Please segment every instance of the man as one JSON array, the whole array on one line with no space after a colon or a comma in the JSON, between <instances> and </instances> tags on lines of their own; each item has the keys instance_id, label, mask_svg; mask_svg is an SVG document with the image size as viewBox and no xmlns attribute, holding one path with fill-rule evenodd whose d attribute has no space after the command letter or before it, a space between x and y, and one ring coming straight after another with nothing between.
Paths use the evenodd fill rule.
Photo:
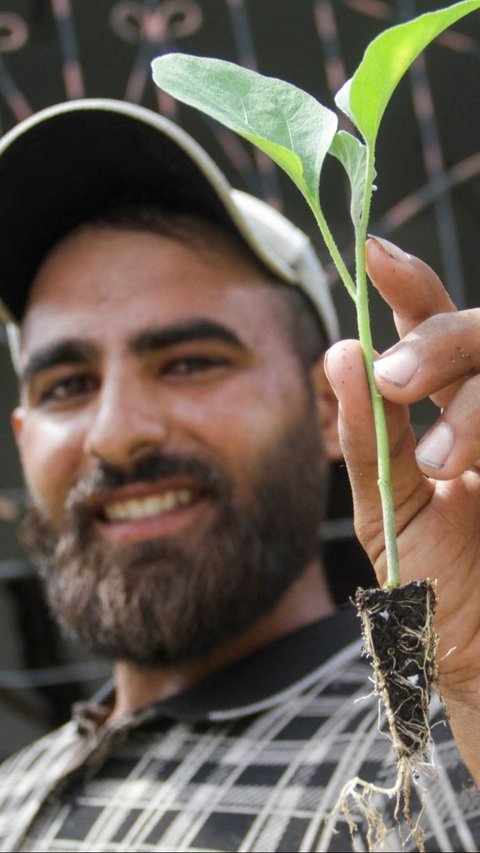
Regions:
<instances>
[{"instance_id":1,"label":"man","mask_svg":"<svg viewBox=\"0 0 480 853\"><path fill-rule=\"evenodd\" d=\"M30 538L53 609L62 623L114 660L115 693L78 710L73 722L6 763L0 789L2 850L345 850L352 844L345 819L327 820L347 780L363 772L377 785L392 784L390 744L378 730L376 701L365 698L369 670L359 658L358 627L349 609L337 613L320 563L317 536L322 517L329 459L337 458L336 403L323 370L323 351L337 336L335 319L320 268L304 235L260 202L232 191L209 158L178 128L144 110L111 101L81 101L46 110L3 139L0 223L4 238L2 298L20 385L20 405L12 417L31 501ZM475 411L477 313L457 315L432 271L383 242L370 241L367 253L372 277L396 312L402 341L378 361L378 383L389 402L398 502L398 523L405 578L426 575L433 562L440 586L441 683L457 740L472 775L480 780L478 745L478 583L476 579L478 476L470 471L479 455L475 439L461 425ZM361 357L355 342L340 342L328 351L327 372L340 402L342 440L354 488L358 531L381 579L384 570L369 409ZM478 849L480 807L447 728L436 729L439 781L430 790L422 823L429 849ZM419 447L417 463L405 405L431 393L443 409L438 440L433 432ZM381 806L394 848L411 832L409 826L397 829L386 800ZM421 793L411 797L414 820L421 806ZM415 560L426 548L430 559L423 568Z\"/></svg>"}]
</instances>

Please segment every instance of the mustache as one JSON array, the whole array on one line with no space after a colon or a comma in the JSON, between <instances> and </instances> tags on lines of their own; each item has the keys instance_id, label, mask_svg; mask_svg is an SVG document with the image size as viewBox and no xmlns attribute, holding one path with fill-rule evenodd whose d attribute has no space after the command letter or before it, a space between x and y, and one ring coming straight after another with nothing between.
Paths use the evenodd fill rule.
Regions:
<instances>
[{"instance_id":1,"label":"mustache","mask_svg":"<svg viewBox=\"0 0 480 853\"><path fill-rule=\"evenodd\" d=\"M138 459L132 467L127 470L102 461L96 470L78 480L69 493L65 508L70 513L81 507L90 499L100 493L104 494L124 486L142 483L150 484L165 478L185 477L194 480L201 490L209 491L214 496L220 496L229 490L229 481L220 468L197 458L157 452L152 452Z\"/></svg>"}]
</instances>

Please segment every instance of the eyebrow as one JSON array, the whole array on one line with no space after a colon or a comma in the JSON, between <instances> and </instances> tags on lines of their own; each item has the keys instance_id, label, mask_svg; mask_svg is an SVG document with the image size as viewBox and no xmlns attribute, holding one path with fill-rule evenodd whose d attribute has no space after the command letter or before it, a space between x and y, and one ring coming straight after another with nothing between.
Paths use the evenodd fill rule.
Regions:
<instances>
[{"instance_id":1,"label":"eyebrow","mask_svg":"<svg viewBox=\"0 0 480 853\"><path fill-rule=\"evenodd\" d=\"M21 387L24 387L32 382L37 375L43 371L62 364L78 364L90 361L98 355L97 348L89 342L70 340L61 340L53 344L40 349L33 353L25 366L21 371L19 379Z\"/></svg>"},{"instance_id":2,"label":"eyebrow","mask_svg":"<svg viewBox=\"0 0 480 853\"><path fill-rule=\"evenodd\" d=\"M218 340L245 352L246 348L237 335L225 326L209 320L197 319L161 328L154 328L145 330L132 338L128 345L130 351L139 356L177 345L194 341ZM33 353L20 375L20 386L24 387L31 383L39 373L62 364L83 364L87 361L92 361L99 356L99 349L91 342L66 339L52 344Z\"/></svg>"},{"instance_id":3,"label":"eyebrow","mask_svg":"<svg viewBox=\"0 0 480 853\"><path fill-rule=\"evenodd\" d=\"M227 344L245 352L246 348L238 336L224 325L209 320L195 319L163 328L146 330L133 338L129 345L129 349L137 355L141 355L173 346L196 341L216 340Z\"/></svg>"}]
</instances>

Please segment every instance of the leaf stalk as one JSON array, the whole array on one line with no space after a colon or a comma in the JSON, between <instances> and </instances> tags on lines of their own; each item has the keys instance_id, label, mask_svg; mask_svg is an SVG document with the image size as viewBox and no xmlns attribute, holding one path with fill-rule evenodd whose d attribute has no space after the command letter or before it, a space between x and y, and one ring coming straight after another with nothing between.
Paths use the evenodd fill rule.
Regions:
<instances>
[{"instance_id":1,"label":"leaf stalk","mask_svg":"<svg viewBox=\"0 0 480 853\"><path fill-rule=\"evenodd\" d=\"M343 283L352 299L356 304L357 300L357 292L355 283L341 255L334 238L320 208L319 204L314 205L310 201L309 203L327 248Z\"/></svg>"}]
</instances>

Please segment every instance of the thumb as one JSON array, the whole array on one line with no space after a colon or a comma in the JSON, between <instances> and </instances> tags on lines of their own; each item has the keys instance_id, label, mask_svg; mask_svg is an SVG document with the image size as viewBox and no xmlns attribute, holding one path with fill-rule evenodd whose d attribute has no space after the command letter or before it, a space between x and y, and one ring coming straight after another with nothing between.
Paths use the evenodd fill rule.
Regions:
<instances>
[{"instance_id":1,"label":"thumb","mask_svg":"<svg viewBox=\"0 0 480 853\"><path fill-rule=\"evenodd\" d=\"M383 526L378 479L376 442L373 414L361 347L358 341L349 340L336 343L327 353L325 360L325 371L339 402L339 431L341 447L348 470L353 496L355 529L359 540L371 559L381 584L386 580ZM407 529L409 524L432 497L432 486L419 470L415 457L415 436L410 423L408 407L384 400L388 428L390 447L391 473L394 490L395 515L397 534Z\"/></svg>"}]
</instances>

